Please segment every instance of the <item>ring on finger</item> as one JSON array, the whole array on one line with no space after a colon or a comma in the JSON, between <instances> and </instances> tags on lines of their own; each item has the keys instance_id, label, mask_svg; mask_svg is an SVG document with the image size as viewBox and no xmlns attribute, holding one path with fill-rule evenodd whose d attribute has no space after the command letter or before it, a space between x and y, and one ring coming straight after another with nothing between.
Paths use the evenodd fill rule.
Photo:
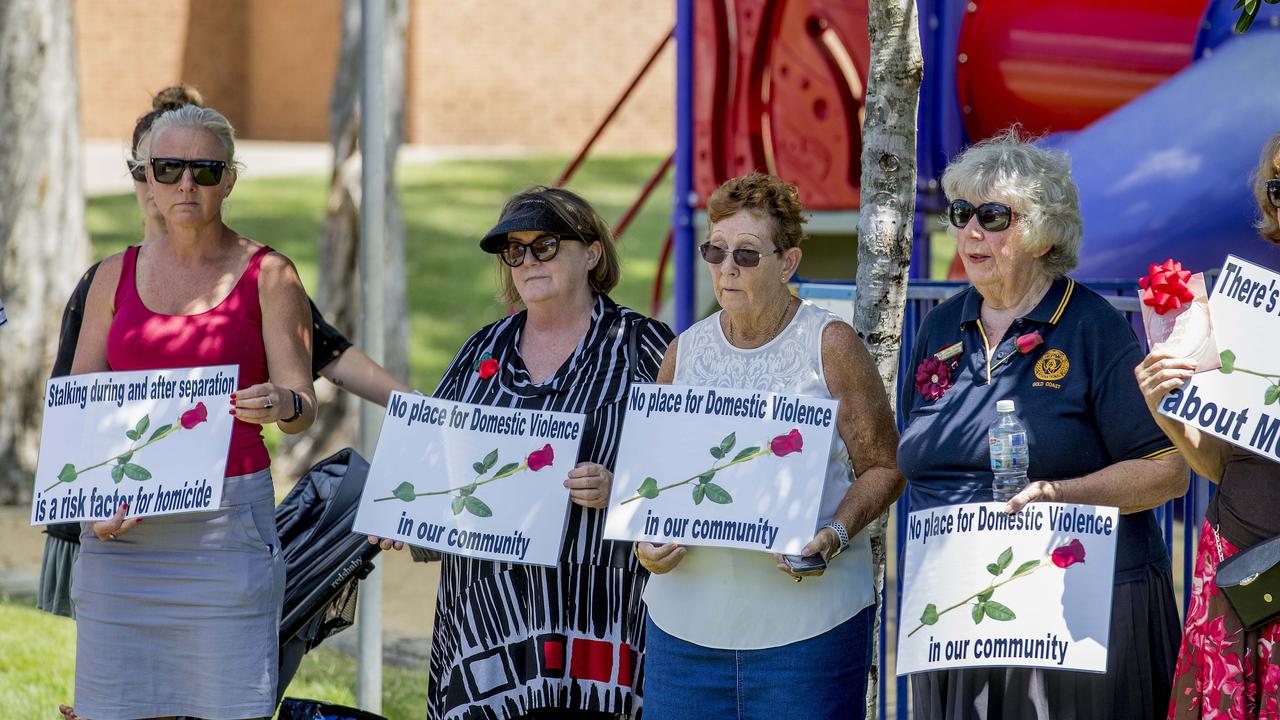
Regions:
<instances>
[{"instance_id":1,"label":"ring on finger","mask_svg":"<svg viewBox=\"0 0 1280 720\"><path fill-rule=\"evenodd\" d=\"M116 540L117 536L113 533L108 533L107 535L110 540Z\"/></svg>"},{"instance_id":2,"label":"ring on finger","mask_svg":"<svg viewBox=\"0 0 1280 720\"><path fill-rule=\"evenodd\" d=\"M271 398L267 398L265 403L262 409L269 409L273 408L274 404Z\"/></svg>"}]
</instances>

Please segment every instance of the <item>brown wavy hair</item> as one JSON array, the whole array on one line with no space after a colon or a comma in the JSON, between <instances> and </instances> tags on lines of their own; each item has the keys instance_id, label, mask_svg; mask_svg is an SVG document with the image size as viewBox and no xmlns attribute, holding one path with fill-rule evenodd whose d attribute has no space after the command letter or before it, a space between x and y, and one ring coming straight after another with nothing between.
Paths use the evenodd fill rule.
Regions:
<instances>
[{"instance_id":1,"label":"brown wavy hair","mask_svg":"<svg viewBox=\"0 0 1280 720\"><path fill-rule=\"evenodd\" d=\"M774 225L773 242L777 248L784 251L799 246L805 236L801 225L807 221L797 187L775 176L757 172L752 172L731 179L720 185L708 199L708 215L710 223L714 224L743 210L749 210L769 220Z\"/></svg>"}]
</instances>

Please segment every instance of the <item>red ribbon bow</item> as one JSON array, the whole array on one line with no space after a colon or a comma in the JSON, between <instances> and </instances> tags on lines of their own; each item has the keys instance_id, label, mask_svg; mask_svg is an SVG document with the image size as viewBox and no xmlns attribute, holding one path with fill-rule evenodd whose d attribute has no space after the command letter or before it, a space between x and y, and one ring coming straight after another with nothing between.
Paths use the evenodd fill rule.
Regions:
<instances>
[{"instance_id":1,"label":"red ribbon bow","mask_svg":"<svg viewBox=\"0 0 1280 720\"><path fill-rule=\"evenodd\" d=\"M1159 316L1164 314L1194 300L1195 296L1188 284L1192 272L1182 269L1181 263L1177 262L1170 258L1160 265L1153 264L1149 266L1148 277L1139 278L1140 296L1144 304L1152 307Z\"/></svg>"}]
</instances>

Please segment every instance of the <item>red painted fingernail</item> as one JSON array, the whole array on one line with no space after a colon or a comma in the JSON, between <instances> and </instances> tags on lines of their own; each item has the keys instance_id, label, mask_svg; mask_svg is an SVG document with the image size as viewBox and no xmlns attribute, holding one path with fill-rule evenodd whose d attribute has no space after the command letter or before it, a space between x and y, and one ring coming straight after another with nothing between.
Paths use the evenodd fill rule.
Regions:
<instances>
[{"instance_id":1,"label":"red painted fingernail","mask_svg":"<svg viewBox=\"0 0 1280 720\"><path fill-rule=\"evenodd\" d=\"M230 415L235 415L235 410L234 408L228 411Z\"/></svg>"},{"instance_id":2,"label":"red painted fingernail","mask_svg":"<svg viewBox=\"0 0 1280 720\"><path fill-rule=\"evenodd\" d=\"M233 400L237 397L237 395L234 391L230 396Z\"/></svg>"}]
</instances>

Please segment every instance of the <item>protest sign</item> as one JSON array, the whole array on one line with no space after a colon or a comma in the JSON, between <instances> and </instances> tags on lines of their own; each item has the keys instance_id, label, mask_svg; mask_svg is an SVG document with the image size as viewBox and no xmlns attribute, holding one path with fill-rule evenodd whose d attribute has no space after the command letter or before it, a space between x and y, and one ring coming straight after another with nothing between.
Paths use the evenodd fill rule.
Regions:
<instances>
[{"instance_id":1,"label":"protest sign","mask_svg":"<svg viewBox=\"0 0 1280 720\"><path fill-rule=\"evenodd\" d=\"M903 567L904 586L898 637L897 674L969 667L1009 666L1105 672L1108 647L1118 514L1117 508L1055 503L1032 503L1012 517L1004 512L1005 503L978 503L938 507L909 514L906 551Z\"/></svg>"},{"instance_id":2,"label":"protest sign","mask_svg":"<svg viewBox=\"0 0 1280 720\"><path fill-rule=\"evenodd\" d=\"M60 377L50 380L46 389L40 451L33 489L31 525L109 518L121 504L128 503L128 518L212 510L219 508L234 418L228 413L230 396L238 386L238 366L226 365L183 369L98 373Z\"/></svg>"},{"instance_id":3,"label":"protest sign","mask_svg":"<svg viewBox=\"0 0 1280 720\"><path fill-rule=\"evenodd\" d=\"M630 390L605 530L605 538L727 547L791 554L798 553L814 535L838 406L833 400L747 390L670 385L634 384Z\"/></svg>"},{"instance_id":4,"label":"protest sign","mask_svg":"<svg viewBox=\"0 0 1280 720\"><path fill-rule=\"evenodd\" d=\"M1280 356L1275 339L1280 335L1280 274L1234 256L1228 256L1209 301L1209 306L1221 367L1194 375L1184 386L1169 393L1157 407L1162 414L1275 461L1280 461Z\"/></svg>"},{"instance_id":5,"label":"protest sign","mask_svg":"<svg viewBox=\"0 0 1280 720\"><path fill-rule=\"evenodd\" d=\"M474 405L397 392L391 396L354 524L354 531L467 557L549 566L558 562L568 506L568 492L562 484L575 465L585 420L584 415Z\"/></svg>"}]
</instances>

